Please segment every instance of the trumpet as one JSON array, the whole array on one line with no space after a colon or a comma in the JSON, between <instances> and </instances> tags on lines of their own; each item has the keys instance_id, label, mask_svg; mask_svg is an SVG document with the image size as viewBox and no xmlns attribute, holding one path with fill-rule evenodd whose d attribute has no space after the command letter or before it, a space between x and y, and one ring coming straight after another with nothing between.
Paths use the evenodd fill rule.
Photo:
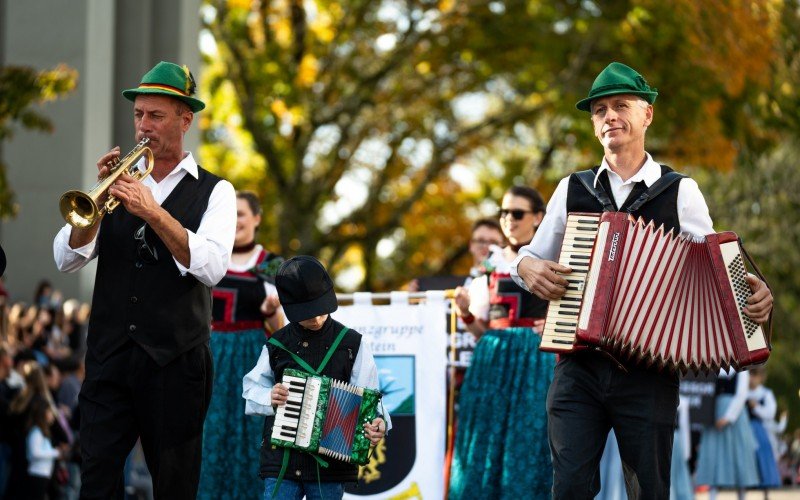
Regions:
<instances>
[{"instance_id":1,"label":"trumpet","mask_svg":"<svg viewBox=\"0 0 800 500\"><path fill-rule=\"evenodd\" d=\"M106 213L112 213L121 201L110 194L102 205L97 202L108 190L111 185L125 172L139 182L150 174L154 166L154 158L151 149L147 146L150 138L144 138L126 155L120 159L115 159L109 167L109 174L101 180L87 192L72 190L65 192L60 199L60 211L66 222L76 228L88 228L92 226ZM142 157L145 161L144 169L137 168Z\"/></svg>"}]
</instances>

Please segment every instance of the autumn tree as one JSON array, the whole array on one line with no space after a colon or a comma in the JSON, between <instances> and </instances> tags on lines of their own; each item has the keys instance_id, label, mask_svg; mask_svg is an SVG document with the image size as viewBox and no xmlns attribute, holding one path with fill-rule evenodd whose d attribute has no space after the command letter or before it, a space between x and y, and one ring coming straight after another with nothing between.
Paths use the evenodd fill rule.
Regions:
<instances>
[{"instance_id":1,"label":"autumn tree","mask_svg":"<svg viewBox=\"0 0 800 500\"><path fill-rule=\"evenodd\" d=\"M39 71L29 67L19 66L0 67L0 148L3 142L12 138L15 124L31 130L52 132L52 121L35 109L35 107L58 98L74 89L77 79L77 72L65 66L59 66L50 70ZM13 189L8 183L6 175L8 166L2 161L2 155L0 155L0 219L8 218L16 214L17 210Z\"/></svg>"},{"instance_id":2,"label":"autumn tree","mask_svg":"<svg viewBox=\"0 0 800 500\"><path fill-rule=\"evenodd\" d=\"M207 67L203 87L210 111L200 119L205 141L200 154L205 165L231 179L237 186L255 189L265 202L264 241L280 254L308 253L318 255L338 272L347 267L364 270L353 282L361 288L379 290L395 287L414 275L461 270L469 223L481 210L483 197L497 198L513 181L537 184L546 192L554 178L597 161L599 150L586 117L574 110L574 103L586 94L595 75L612 60L638 67L661 92L647 148L664 161L731 170L742 143L755 144L748 113L759 88L768 87L783 6L778 1L714 2L640 0L609 2L482 0L338 0L206 0L203 11Z\"/></svg>"}]
</instances>

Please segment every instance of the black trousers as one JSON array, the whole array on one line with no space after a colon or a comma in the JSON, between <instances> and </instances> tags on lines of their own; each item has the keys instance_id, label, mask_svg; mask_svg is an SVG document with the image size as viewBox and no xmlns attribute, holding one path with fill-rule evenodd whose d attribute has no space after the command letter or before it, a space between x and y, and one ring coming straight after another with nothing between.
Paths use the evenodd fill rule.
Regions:
<instances>
[{"instance_id":1,"label":"black trousers","mask_svg":"<svg viewBox=\"0 0 800 500\"><path fill-rule=\"evenodd\" d=\"M208 345L201 344L189 350L162 368L137 344L130 342L101 362L87 352L86 363L86 376L79 395L81 452L82 458L80 499L98 499L123 498L123 469L126 458L139 437L152 479L155 499L195 500L197 491L201 461L203 424L210 400L213 377L212 362Z\"/></svg>"},{"instance_id":2,"label":"black trousers","mask_svg":"<svg viewBox=\"0 0 800 500\"><path fill-rule=\"evenodd\" d=\"M627 367L627 373L608 357L596 352L583 352L562 357L557 364L547 398L548 432L554 468L553 499L593 499L600 489L599 464L610 428L614 429L619 446L627 492L630 499L669 499L671 457L673 436L678 400L678 378L675 374L661 373L634 366Z\"/></svg>"}]
</instances>

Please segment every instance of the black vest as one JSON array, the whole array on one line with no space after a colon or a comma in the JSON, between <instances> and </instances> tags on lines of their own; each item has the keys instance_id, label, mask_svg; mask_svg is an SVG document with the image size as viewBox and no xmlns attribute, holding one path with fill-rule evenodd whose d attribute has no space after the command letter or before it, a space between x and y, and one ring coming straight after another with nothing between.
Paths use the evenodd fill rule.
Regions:
<instances>
[{"instance_id":1,"label":"black vest","mask_svg":"<svg viewBox=\"0 0 800 500\"><path fill-rule=\"evenodd\" d=\"M656 197L649 200L638 210L632 213L635 217L641 217L646 221L652 221L658 226L663 224L666 232L673 228L676 232L680 232L680 223L677 208L677 199L680 182L675 182L663 192ZM581 212L598 213L603 211L603 207L597 199L590 193L586 189L574 173L569 179L567 198L567 212ZM638 182L634 187L632 191L621 207L614 207L621 211L627 211L627 207L634 203L647 188L644 182ZM612 203L615 204L606 170L599 176L599 182L608 195ZM671 168L665 165L661 165L661 175L671 172ZM596 174L600 166L595 166L591 170Z\"/></svg>"},{"instance_id":2,"label":"black vest","mask_svg":"<svg viewBox=\"0 0 800 500\"><path fill-rule=\"evenodd\" d=\"M274 333L273 337L315 369L319 366L344 325L329 317L319 332L307 330L296 323L291 323ZM323 375L349 383L355 361L361 342L361 334L349 329L322 371ZM270 439L274 417L269 415L265 419L261 452L260 478L277 477L280 471L285 449L271 444ZM317 481L317 462L311 455L290 449L290 457L285 479L297 481ZM321 457L330 465L325 468L319 466L319 476L321 481L356 482L358 478L358 466L328 457ZM287 352L271 344L267 344L270 362L276 381L280 381L286 368L305 370L294 361Z\"/></svg>"},{"instance_id":3,"label":"black vest","mask_svg":"<svg viewBox=\"0 0 800 500\"><path fill-rule=\"evenodd\" d=\"M99 253L87 342L88 349L101 361L131 339L138 344L162 367L187 350L210 339L211 300L210 288L190 274L181 275L170 252L150 226L145 229L145 237L148 244L156 249L158 260L153 263L143 262L138 255L139 242L134 239L134 234L145 223L142 219L129 213L122 204L114 212L103 217L98 239ZM188 174L180 181L161 206L186 229L196 233L207 207L210 195L220 178L198 167L198 179Z\"/></svg>"},{"instance_id":4,"label":"black vest","mask_svg":"<svg viewBox=\"0 0 800 500\"><path fill-rule=\"evenodd\" d=\"M656 197L650 199L637 210L631 213L636 217L641 217L647 222L652 221L658 226L663 225L666 232L673 228L676 232L680 232L680 223L677 208L677 198L680 182L675 182ZM603 207L593 194L587 191L576 175L572 174L569 178L567 198L567 213L576 212L598 213L603 212ZM639 182L635 186L621 207L616 207L620 211L624 211L640 197L647 189L645 182ZM606 171L601 174L598 181L606 192L612 204L616 205ZM673 170L665 165L661 165L661 176ZM623 361L622 364L630 368L636 366L636 361ZM595 166L591 169L593 173L597 173L599 166ZM590 351L586 355L595 356L595 351ZM677 373L672 375L677 380Z\"/></svg>"}]
</instances>

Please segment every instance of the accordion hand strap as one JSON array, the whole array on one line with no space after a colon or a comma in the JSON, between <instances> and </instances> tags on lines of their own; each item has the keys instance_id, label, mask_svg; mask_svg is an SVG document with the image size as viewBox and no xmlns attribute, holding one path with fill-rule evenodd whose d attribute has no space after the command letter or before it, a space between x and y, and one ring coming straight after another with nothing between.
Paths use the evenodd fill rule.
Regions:
<instances>
[{"instance_id":1,"label":"accordion hand strap","mask_svg":"<svg viewBox=\"0 0 800 500\"><path fill-rule=\"evenodd\" d=\"M765 277L747 251L744 246L740 237L739 244L742 254L761 281L771 290L771 289ZM774 309L771 309L767 322L767 328L765 334L766 336L767 346L770 351L772 350L771 340L773 327L773 313Z\"/></svg>"}]
</instances>

